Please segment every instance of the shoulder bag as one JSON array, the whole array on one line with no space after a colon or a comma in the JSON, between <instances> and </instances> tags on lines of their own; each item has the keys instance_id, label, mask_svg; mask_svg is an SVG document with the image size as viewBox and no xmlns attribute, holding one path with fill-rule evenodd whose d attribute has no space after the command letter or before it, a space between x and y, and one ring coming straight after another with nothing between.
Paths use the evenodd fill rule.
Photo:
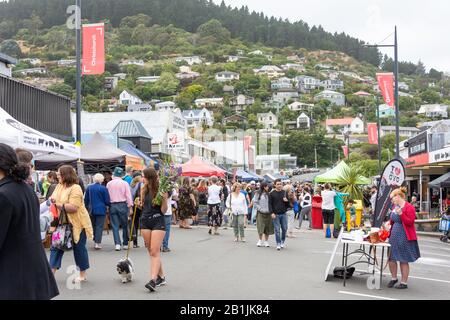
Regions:
<instances>
[{"instance_id":1,"label":"shoulder bag","mask_svg":"<svg viewBox=\"0 0 450 320\"><path fill-rule=\"evenodd\" d=\"M64 251L69 251L73 249L73 231L72 226L69 221L65 209L63 205L60 211L58 226L52 235L52 246L57 249Z\"/></svg>"}]
</instances>

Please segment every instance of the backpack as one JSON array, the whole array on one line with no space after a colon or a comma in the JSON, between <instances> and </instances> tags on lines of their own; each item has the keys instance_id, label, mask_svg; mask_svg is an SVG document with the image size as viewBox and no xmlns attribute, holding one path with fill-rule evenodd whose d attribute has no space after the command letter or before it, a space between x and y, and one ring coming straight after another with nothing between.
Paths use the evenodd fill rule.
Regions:
<instances>
[{"instance_id":1,"label":"backpack","mask_svg":"<svg viewBox=\"0 0 450 320\"><path fill-rule=\"evenodd\" d=\"M198 196L200 206L201 205L206 205L207 203L207 196L205 192L200 192Z\"/></svg>"}]
</instances>

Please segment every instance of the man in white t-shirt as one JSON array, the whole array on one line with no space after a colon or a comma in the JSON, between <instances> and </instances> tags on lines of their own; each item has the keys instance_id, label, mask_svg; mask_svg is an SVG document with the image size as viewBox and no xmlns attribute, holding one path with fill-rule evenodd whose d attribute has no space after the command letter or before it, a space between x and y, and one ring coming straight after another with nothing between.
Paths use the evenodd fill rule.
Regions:
<instances>
[{"instance_id":1,"label":"man in white t-shirt","mask_svg":"<svg viewBox=\"0 0 450 320\"><path fill-rule=\"evenodd\" d=\"M218 229L222 223L222 213L220 207L221 200L223 196L222 193L222 187L218 185L218 177L211 177L211 184L208 188L208 198L207 202L208 206L208 225L210 228L208 232L210 234L212 234L212 229L214 226L214 234L218 236Z\"/></svg>"},{"instance_id":2,"label":"man in white t-shirt","mask_svg":"<svg viewBox=\"0 0 450 320\"><path fill-rule=\"evenodd\" d=\"M325 237L327 237L327 228L330 227L330 238L333 233L334 226L334 222L335 206L334 199L336 195L336 192L331 190L331 187L329 183L326 183L324 189L321 194L322 198L322 205L323 225L323 229L325 233Z\"/></svg>"}]
</instances>

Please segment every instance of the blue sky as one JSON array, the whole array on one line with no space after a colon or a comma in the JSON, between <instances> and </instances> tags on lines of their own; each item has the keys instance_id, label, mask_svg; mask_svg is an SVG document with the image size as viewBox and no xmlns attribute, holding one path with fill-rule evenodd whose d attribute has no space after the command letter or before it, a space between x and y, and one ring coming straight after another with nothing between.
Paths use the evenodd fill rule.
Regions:
<instances>
[{"instance_id":1,"label":"blue sky","mask_svg":"<svg viewBox=\"0 0 450 320\"><path fill-rule=\"evenodd\" d=\"M310 25L322 25L328 32L344 32L350 35L361 39L372 44L380 42L392 33L396 24L398 29L399 53L399 59L416 63L420 58L428 70L432 67L441 71L450 71L450 1L440 0L396 0L307 0L225 0L226 5L237 6L247 5L250 11L264 12L266 15L287 18L291 21L303 20ZM393 57L393 49L388 48L381 51ZM394 41L392 36L386 40L384 44L390 44ZM220 5L221 0L213 0Z\"/></svg>"}]
</instances>

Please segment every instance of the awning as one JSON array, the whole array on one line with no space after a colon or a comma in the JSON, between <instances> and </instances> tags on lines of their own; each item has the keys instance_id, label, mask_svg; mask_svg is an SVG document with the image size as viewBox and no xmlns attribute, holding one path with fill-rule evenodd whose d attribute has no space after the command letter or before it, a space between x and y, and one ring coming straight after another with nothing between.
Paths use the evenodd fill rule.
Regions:
<instances>
[{"instance_id":1,"label":"awning","mask_svg":"<svg viewBox=\"0 0 450 320\"><path fill-rule=\"evenodd\" d=\"M449 172L432 181L428 184L429 187L434 188L449 188L450 186L450 172Z\"/></svg>"}]
</instances>

